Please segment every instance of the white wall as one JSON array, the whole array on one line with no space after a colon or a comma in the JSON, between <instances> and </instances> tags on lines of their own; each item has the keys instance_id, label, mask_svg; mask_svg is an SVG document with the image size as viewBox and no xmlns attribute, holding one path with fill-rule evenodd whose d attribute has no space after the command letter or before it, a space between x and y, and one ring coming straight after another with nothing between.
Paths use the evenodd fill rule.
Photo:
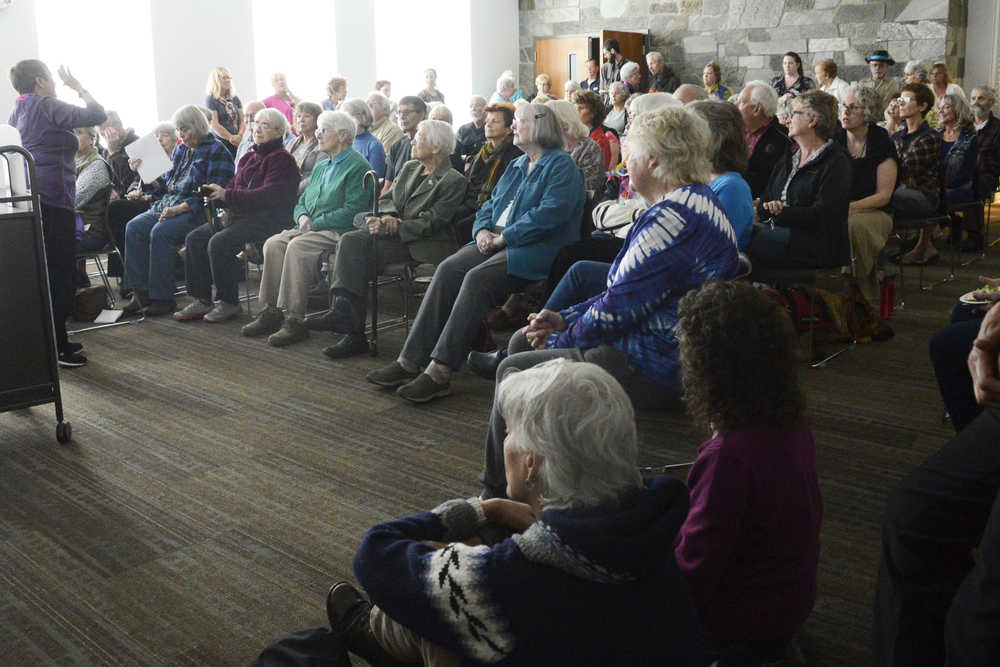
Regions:
<instances>
[{"instance_id":1,"label":"white wall","mask_svg":"<svg viewBox=\"0 0 1000 667\"><path fill-rule=\"evenodd\" d=\"M517 77L519 62L519 26L517 0L472 0L470 10L471 62L471 90L489 99L495 89L497 77L505 70L512 70Z\"/></svg>"},{"instance_id":2,"label":"white wall","mask_svg":"<svg viewBox=\"0 0 1000 667\"><path fill-rule=\"evenodd\" d=\"M172 0L168 2L155 0L151 4L153 31L155 76L157 80L157 109L161 120L170 118L174 111L185 104L203 104L205 96L205 86L209 72L216 66L229 67L240 99L247 102L256 99L252 20L249 0ZM126 123L136 123L123 118ZM123 63L115 62L117 68Z\"/></svg>"},{"instance_id":3,"label":"white wall","mask_svg":"<svg viewBox=\"0 0 1000 667\"><path fill-rule=\"evenodd\" d=\"M6 123L17 96L9 82L8 73L11 67L20 60L37 57L38 45L36 30L34 0L16 0L10 7L0 12L0 67L3 79L0 84L0 123Z\"/></svg>"},{"instance_id":4,"label":"white wall","mask_svg":"<svg viewBox=\"0 0 1000 667\"><path fill-rule=\"evenodd\" d=\"M997 61L1000 56L1000 8L996 0L970 0L968 11L968 23L966 37L965 71L963 83L967 92L971 92L972 87L985 84L995 87L998 83Z\"/></svg>"},{"instance_id":5,"label":"white wall","mask_svg":"<svg viewBox=\"0 0 1000 667\"><path fill-rule=\"evenodd\" d=\"M374 88L374 82L378 77L376 73L374 47L376 39L374 4L372 0L334 0L336 37L335 44L336 51L335 56L336 71L348 80L348 97L366 97Z\"/></svg>"}]
</instances>

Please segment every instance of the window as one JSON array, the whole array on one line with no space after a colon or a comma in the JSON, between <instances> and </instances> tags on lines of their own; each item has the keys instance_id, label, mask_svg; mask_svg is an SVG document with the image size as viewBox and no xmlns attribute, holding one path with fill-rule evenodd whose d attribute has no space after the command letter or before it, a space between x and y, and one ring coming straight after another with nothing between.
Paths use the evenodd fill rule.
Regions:
<instances>
[{"instance_id":1,"label":"window","mask_svg":"<svg viewBox=\"0 0 1000 667\"><path fill-rule=\"evenodd\" d=\"M150 0L36 0L36 21L39 45L39 56L50 68L57 84L57 95L69 103L82 104L77 94L61 84L56 69L64 64L104 108L117 111L126 127L134 127L139 134L149 131L157 121L156 98L150 11ZM106 35L116 35L117 39L107 39Z\"/></svg>"},{"instance_id":2,"label":"window","mask_svg":"<svg viewBox=\"0 0 1000 667\"><path fill-rule=\"evenodd\" d=\"M327 98L326 86L330 78L338 74L335 51L334 6L333 1L319 2L312 0L253 0L252 7L254 52L257 81L257 99L263 99L272 95L271 76L277 72L285 73L289 90L303 101L319 102ZM358 91L349 88L349 95L354 96Z\"/></svg>"}]
</instances>

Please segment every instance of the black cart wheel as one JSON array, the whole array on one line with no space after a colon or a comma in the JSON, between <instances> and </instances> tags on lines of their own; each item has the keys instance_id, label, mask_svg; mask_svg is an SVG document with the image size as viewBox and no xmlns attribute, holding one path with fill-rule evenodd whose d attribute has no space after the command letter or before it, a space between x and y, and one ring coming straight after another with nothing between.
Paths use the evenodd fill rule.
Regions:
<instances>
[{"instance_id":1,"label":"black cart wheel","mask_svg":"<svg viewBox=\"0 0 1000 667\"><path fill-rule=\"evenodd\" d=\"M72 430L70 422L66 421L57 423L56 435L58 442L62 444L68 443L72 438Z\"/></svg>"}]
</instances>

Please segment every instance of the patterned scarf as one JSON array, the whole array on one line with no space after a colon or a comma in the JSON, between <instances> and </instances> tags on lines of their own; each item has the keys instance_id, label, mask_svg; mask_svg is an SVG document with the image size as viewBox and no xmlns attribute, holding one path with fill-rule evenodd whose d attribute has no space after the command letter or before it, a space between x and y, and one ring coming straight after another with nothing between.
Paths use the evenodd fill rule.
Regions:
<instances>
[{"instance_id":1,"label":"patterned scarf","mask_svg":"<svg viewBox=\"0 0 1000 667\"><path fill-rule=\"evenodd\" d=\"M78 176L86 166L93 162L102 159L95 145L92 145L85 153L76 155L75 159L76 175Z\"/></svg>"},{"instance_id":2,"label":"patterned scarf","mask_svg":"<svg viewBox=\"0 0 1000 667\"><path fill-rule=\"evenodd\" d=\"M484 180L482 187L477 196L477 203L480 207L490 198L492 190L502 175L505 166L500 158L506 147L512 145L513 137L509 133L503 140L494 146L488 140L481 148L475 159L472 169L478 172L484 169L488 170L487 176ZM470 173L470 181L474 180L472 173Z\"/></svg>"}]
</instances>

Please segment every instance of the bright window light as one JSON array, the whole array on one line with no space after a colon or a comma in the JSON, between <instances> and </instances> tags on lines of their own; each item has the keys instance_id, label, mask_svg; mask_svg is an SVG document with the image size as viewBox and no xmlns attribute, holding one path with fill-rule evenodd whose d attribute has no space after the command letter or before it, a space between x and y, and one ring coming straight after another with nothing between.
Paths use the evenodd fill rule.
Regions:
<instances>
[{"instance_id":1,"label":"bright window light","mask_svg":"<svg viewBox=\"0 0 1000 667\"><path fill-rule=\"evenodd\" d=\"M437 85L454 117L455 128L469 120L468 103L470 96L471 65L467 45L459 42L469 39L470 25L469 3L450 0L424 0L418 3L407 0L375 0L376 49L376 79L388 79L392 85L392 97L397 101L403 96L416 94L425 87L424 70L431 67L437 71Z\"/></svg>"},{"instance_id":2,"label":"bright window light","mask_svg":"<svg viewBox=\"0 0 1000 667\"><path fill-rule=\"evenodd\" d=\"M327 97L326 86L329 80L338 73L336 64L333 1L317 2L313 0L253 0L252 9L257 98L261 100L274 94L270 79L275 72L284 73L290 91L304 101L319 103ZM294 35L293 39L286 38L289 30Z\"/></svg>"},{"instance_id":3,"label":"bright window light","mask_svg":"<svg viewBox=\"0 0 1000 667\"><path fill-rule=\"evenodd\" d=\"M66 102L83 105L77 94L60 83L56 70L64 64L104 108L117 111L126 127L133 127L140 135L150 131L157 121L152 32L149 0L35 0L39 56L49 67L57 83L57 95ZM115 39L105 39L105 35L114 35Z\"/></svg>"}]
</instances>

